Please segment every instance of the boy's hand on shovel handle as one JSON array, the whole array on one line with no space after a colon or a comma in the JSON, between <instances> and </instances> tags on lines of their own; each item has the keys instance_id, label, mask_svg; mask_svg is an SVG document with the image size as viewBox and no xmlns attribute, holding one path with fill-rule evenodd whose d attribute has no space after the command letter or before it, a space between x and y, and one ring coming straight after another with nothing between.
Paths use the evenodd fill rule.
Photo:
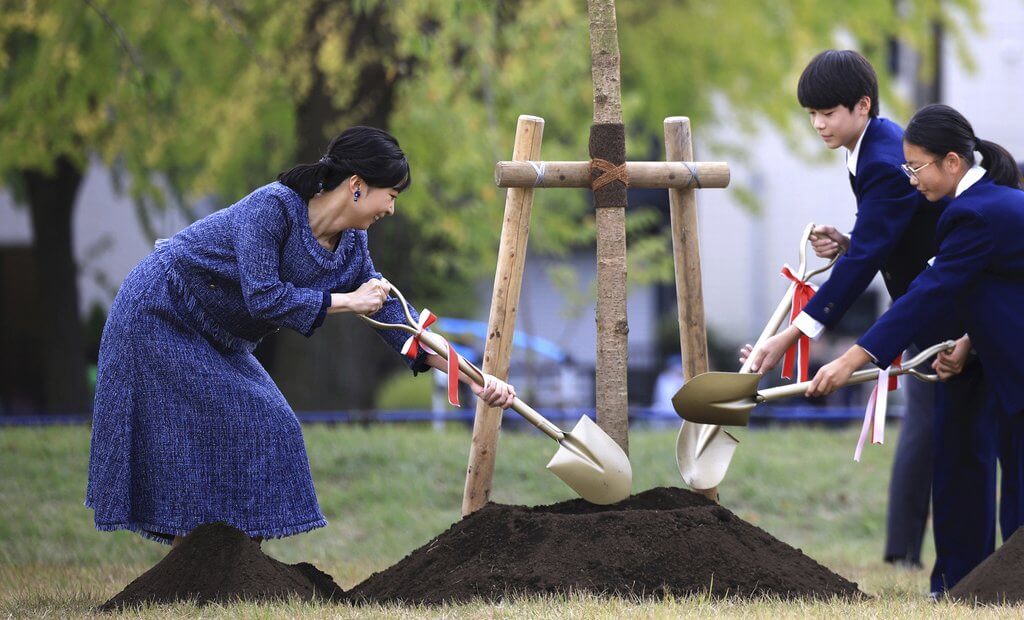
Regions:
<instances>
[{"instance_id":1,"label":"boy's hand on shovel handle","mask_svg":"<svg viewBox=\"0 0 1024 620\"><path fill-rule=\"evenodd\" d=\"M791 325L781 332L765 340L754 354L753 361L750 368L751 372L762 374L774 368L784 356L786 352L799 338L801 334L798 328ZM750 355L751 345L748 345L741 350L741 362L746 363L746 357Z\"/></svg>"},{"instance_id":2,"label":"boy's hand on shovel handle","mask_svg":"<svg viewBox=\"0 0 1024 620\"><path fill-rule=\"evenodd\" d=\"M740 350L739 361L741 365L745 364L753 349L753 345L748 343L743 346Z\"/></svg>"},{"instance_id":3,"label":"boy's hand on shovel handle","mask_svg":"<svg viewBox=\"0 0 1024 620\"><path fill-rule=\"evenodd\" d=\"M844 252L849 249L850 242L850 238L832 226L828 225L822 225L814 228L810 237L812 248L817 256L820 258L830 259L836 256L841 247Z\"/></svg>"}]
</instances>

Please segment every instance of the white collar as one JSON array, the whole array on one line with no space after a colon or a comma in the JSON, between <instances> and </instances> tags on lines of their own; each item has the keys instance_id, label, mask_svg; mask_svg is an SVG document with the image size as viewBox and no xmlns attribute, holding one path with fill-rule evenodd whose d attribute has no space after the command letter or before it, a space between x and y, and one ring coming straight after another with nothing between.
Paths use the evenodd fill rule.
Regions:
<instances>
[{"instance_id":1,"label":"white collar","mask_svg":"<svg viewBox=\"0 0 1024 620\"><path fill-rule=\"evenodd\" d=\"M862 142L867 130L871 123L872 119L870 117L858 139L853 150L848 152L847 161L847 166L850 173L855 176L856 174L858 158Z\"/></svg>"},{"instance_id":2,"label":"white collar","mask_svg":"<svg viewBox=\"0 0 1024 620\"><path fill-rule=\"evenodd\" d=\"M959 197L965 191L981 179L987 172L979 163L975 163L964 175L958 184L953 198ZM981 158L976 152L975 157L975 162L979 162Z\"/></svg>"}]
</instances>

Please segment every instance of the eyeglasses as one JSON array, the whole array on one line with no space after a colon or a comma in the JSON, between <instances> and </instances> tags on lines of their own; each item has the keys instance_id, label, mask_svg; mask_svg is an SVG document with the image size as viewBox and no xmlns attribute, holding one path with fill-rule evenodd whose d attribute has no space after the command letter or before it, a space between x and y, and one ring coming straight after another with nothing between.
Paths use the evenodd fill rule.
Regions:
<instances>
[{"instance_id":1,"label":"eyeglasses","mask_svg":"<svg viewBox=\"0 0 1024 620\"><path fill-rule=\"evenodd\" d=\"M921 170L930 165L942 159L941 157L935 159L916 168L911 167L909 163L905 163L901 164L901 170L905 173L908 178L913 179L917 179L917 173Z\"/></svg>"}]
</instances>

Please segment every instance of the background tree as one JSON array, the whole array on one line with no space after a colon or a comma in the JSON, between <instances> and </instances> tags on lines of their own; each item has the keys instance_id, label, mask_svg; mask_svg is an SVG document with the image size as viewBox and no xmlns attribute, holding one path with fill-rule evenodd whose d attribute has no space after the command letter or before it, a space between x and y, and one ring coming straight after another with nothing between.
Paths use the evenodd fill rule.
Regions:
<instances>
[{"instance_id":1,"label":"background tree","mask_svg":"<svg viewBox=\"0 0 1024 620\"><path fill-rule=\"evenodd\" d=\"M491 182L493 162L510 153L515 117L522 112L546 117L545 159L576 159L584 153L591 102L586 4L578 0L297 0L285 6L268 0L232 1L0 0L0 175L30 208L47 331L39 336L47 358L48 409L88 409L71 235L71 210L89 157L98 156L121 175L137 201L141 225L153 210L175 206L186 210L200 197L213 196L225 206L297 161L316 161L330 136L349 124L365 123L387 128L397 136L413 163L414 187L398 200L397 217L370 232L379 269L397 279L416 301L446 313L469 310L468 281L491 274L501 215L500 194ZM923 39L937 20L957 39L948 10L976 11L974 0L922 0L857 2L724 0L702 4L665 2L627 3L619 7L624 114L630 149L643 159L660 137L662 117L681 113L690 116L706 140L725 119L751 132L766 120L783 128L799 118L792 93L798 72L813 53L842 37L866 52L885 79L888 44L896 37L928 53ZM261 355L296 408L370 407L379 378L399 365L368 330L332 318L316 339L285 335L267 342ZM533 250L556 253L593 242L593 222L584 193L538 193L531 236ZM630 217L631 278L670 278L671 268L655 215L638 208Z\"/></svg>"}]
</instances>

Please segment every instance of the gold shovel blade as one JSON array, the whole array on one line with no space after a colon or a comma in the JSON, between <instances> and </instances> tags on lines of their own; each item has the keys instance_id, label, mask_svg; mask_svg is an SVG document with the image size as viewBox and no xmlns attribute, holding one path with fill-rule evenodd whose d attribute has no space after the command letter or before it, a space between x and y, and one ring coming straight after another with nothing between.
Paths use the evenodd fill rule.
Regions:
<instances>
[{"instance_id":1,"label":"gold shovel blade","mask_svg":"<svg viewBox=\"0 0 1024 620\"><path fill-rule=\"evenodd\" d=\"M716 372L710 372L701 374L686 382L683 386L672 398L673 406L679 416L689 422L722 426L745 426L749 423L750 411L756 406L757 389L761 376L757 374Z\"/></svg>"},{"instance_id":2,"label":"gold shovel blade","mask_svg":"<svg viewBox=\"0 0 1024 620\"><path fill-rule=\"evenodd\" d=\"M628 498L631 492L632 472L630 462L622 448L589 417L583 415L571 432L566 433L560 447L546 467L561 479L581 497L589 502L602 505L614 503Z\"/></svg>"},{"instance_id":3,"label":"gold shovel blade","mask_svg":"<svg viewBox=\"0 0 1024 620\"><path fill-rule=\"evenodd\" d=\"M677 437L676 456L678 469L685 483L695 490L702 491L717 487L723 480L728 470L731 460L739 442L731 435L723 429L715 429L702 425L684 422ZM708 441L703 435L712 431L713 435ZM703 443L703 451L698 450Z\"/></svg>"}]
</instances>

